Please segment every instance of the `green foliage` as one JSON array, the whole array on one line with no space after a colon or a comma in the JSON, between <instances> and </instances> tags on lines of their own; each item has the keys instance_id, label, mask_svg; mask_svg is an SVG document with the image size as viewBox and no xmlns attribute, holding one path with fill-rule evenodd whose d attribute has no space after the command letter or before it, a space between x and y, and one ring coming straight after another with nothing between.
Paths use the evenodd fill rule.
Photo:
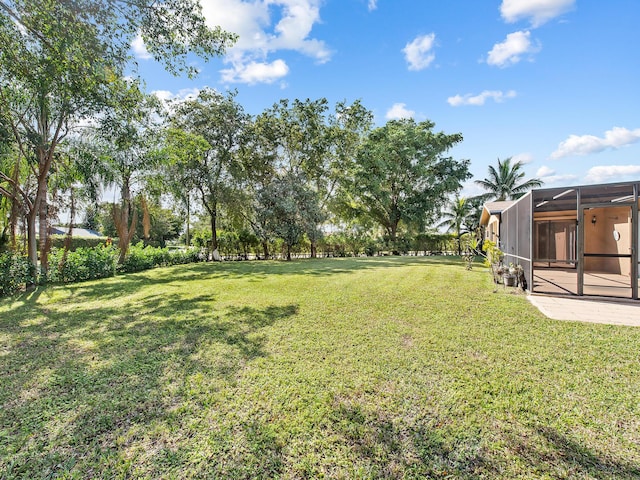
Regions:
<instances>
[{"instance_id":1,"label":"green foliage","mask_svg":"<svg viewBox=\"0 0 640 480\"><path fill-rule=\"evenodd\" d=\"M204 259L200 254L200 250L195 248L194 249L170 251L166 248L161 248L150 246L146 246L141 242L131 245L123 263L119 264L117 268L118 272L125 273L136 272L149 269L160 266L164 266L202 261Z\"/></svg>"},{"instance_id":2,"label":"green foliage","mask_svg":"<svg viewBox=\"0 0 640 480\"><path fill-rule=\"evenodd\" d=\"M485 266L489 267L493 277L494 283L498 284L502 282L503 265L502 264L504 258L504 254L497 245L496 243L490 240L484 240L482 250L486 253Z\"/></svg>"},{"instance_id":3,"label":"green foliage","mask_svg":"<svg viewBox=\"0 0 640 480\"><path fill-rule=\"evenodd\" d=\"M465 270L472 270L479 244L477 239L474 235L468 234L464 236L464 248L463 259L465 263Z\"/></svg>"},{"instance_id":4,"label":"green foliage","mask_svg":"<svg viewBox=\"0 0 640 480\"><path fill-rule=\"evenodd\" d=\"M130 246L123 262L118 267L118 272L135 272L150 269L157 266L166 265L170 264L170 252L166 249L147 246L140 242Z\"/></svg>"},{"instance_id":5,"label":"green foliage","mask_svg":"<svg viewBox=\"0 0 640 480\"><path fill-rule=\"evenodd\" d=\"M94 248L103 245L107 242L107 238L97 237L72 237L71 244L69 249L73 251L82 248ZM52 248L63 249L66 235L51 235ZM117 244L117 237L111 241Z\"/></svg>"},{"instance_id":6,"label":"green foliage","mask_svg":"<svg viewBox=\"0 0 640 480\"><path fill-rule=\"evenodd\" d=\"M265 225L267 230L283 240L286 247L286 255L289 260L292 249L302 241L306 234L308 239L312 233L318 238L322 235L316 230L323 218L316 192L311 190L300 175L287 174L283 176L276 176L264 189L259 192L259 203L262 207L257 216L260 224Z\"/></svg>"},{"instance_id":7,"label":"green foliage","mask_svg":"<svg viewBox=\"0 0 640 480\"><path fill-rule=\"evenodd\" d=\"M50 268L48 271L48 281L56 283L70 283L114 276L116 271L117 253L113 246L102 245L102 246L92 248L80 247L72 251L68 251L65 256L64 249L53 249L50 255Z\"/></svg>"},{"instance_id":8,"label":"green foliage","mask_svg":"<svg viewBox=\"0 0 640 480\"><path fill-rule=\"evenodd\" d=\"M489 192L484 196L485 200L494 200L499 201L514 200L520 197L533 188L539 187L543 184L542 180L535 178L527 180L523 180L525 176L523 169L524 164L518 161L511 163L513 158L509 157L502 161L498 157L497 168L490 166L488 167L489 177L482 180L475 180L477 184Z\"/></svg>"},{"instance_id":9,"label":"green foliage","mask_svg":"<svg viewBox=\"0 0 640 480\"><path fill-rule=\"evenodd\" d=\"M433 221L450 193L458 191L462 182L469 177L468 160L457 161L445 155L450 148L462 141L462 134L433 133L434 122L426 121L417 123L413 120L392 120L383 127L373 130L359 150L354 168L343 183L343 199L356 217L362 217L375 222L384 228L391 242L396 242L399 226L413 224L421 228Z\"/></svg>"},{"instance_id":10,"label":"green foliage","mask_svg":"<svg viewBox=\"0 0 640 480\"><path fill-rule=\"evenodd\" d=\"M4 253L0 253L0 296L10 295L18 292L27 285L36 282L32 274L34 269L32 264L26 256L9 252Z\"/></svg>"},{"instance_id":11,"label":"green foliage","mask_svg":"<svg viewBox=\"0 0 640 480\"><path fill-rule=\"evenodd\" d=\"M501 250L496 243L490 240L484 240L483 244L482 249L486 254L485 266L489 266L501 263L504 257L504 254Z\"/></svg>"},{"instance_id":12,"label":"green foliage","mask_svg":"<svg viewBox=\"0 0 640 480\"><path fill-rule=\"evenodd\" d=\"M419 233L413 239L413 249L417 252L421 251L425 253L436 254L444 252L450 252L455 250L456 244L455 236L451 234L433 233Z\"/></svg>"},{"instance_id":13,"label":"green foliage","mask_svg":"<svg viewBox=\"0 0 640 480\"><path fill-rule=\"evenodd\" d=\"M174 127L167 132L168 147L166 153L169 161L168 174L174 177L168 181L174 193L180 188L175 185L175 180L182 181L184 190L182 195L184 199L192 189L198 192L199 201L209 216L212 235L212 249L218 248L217 225L220 206L232 203L233 196L231 186L242 170L238 153L249 117L235 99L237 92L229 92L222 94L211 88L202 89L196 98L184 101L177 105L172 121Z\"/></svg>"}]
</instances>

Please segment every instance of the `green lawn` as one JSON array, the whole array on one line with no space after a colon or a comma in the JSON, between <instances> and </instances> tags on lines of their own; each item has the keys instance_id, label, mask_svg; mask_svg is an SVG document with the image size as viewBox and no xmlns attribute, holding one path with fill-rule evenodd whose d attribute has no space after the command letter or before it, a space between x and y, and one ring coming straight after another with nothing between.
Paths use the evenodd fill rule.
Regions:
<instances>
[{"instance_id":1,"label":"green lawn","mask_svg":"<svg viewBox=\"0 0 640 480\"><path fill-rule=\"evenodd\" d=\"M640 478L640 329L547 320L520 295L494 291L490 276L482 266L468 273L458 260L407 257L183 265L76 285L51 287L0 301L0 478Z\"/></svg>"}]
</instances>

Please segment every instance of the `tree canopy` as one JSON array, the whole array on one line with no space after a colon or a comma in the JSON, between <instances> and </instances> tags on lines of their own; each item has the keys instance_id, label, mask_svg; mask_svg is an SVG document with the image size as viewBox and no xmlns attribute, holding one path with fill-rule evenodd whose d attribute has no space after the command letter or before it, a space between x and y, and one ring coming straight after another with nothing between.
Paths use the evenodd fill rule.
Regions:
<instances>
[{"instance_id":1,"label":"tree canopy","mask_svg":"<svg viewBox=\"0 0 640 480\"><path fill-rule=\"evenodd\" d=\"M150 53L172 73L192 76L197 72L186 60L190 51L204 58L222 54L235 39L235 35L207 26L198 2L185 0L1 0L0 5L0 105L1 122L8 126L17 147L16 163L23 159L30 165L31 182L37 186L33 193L28 193L9 176L2 177L21 198L27 212L29 257L35 266L38 258L35 227L38 220L40 258L43 271L47 270L48 202L48 176L53 164L57 147L68 135L81 118L95 114L118 103L119 97L113 93L127 87L123 75L125 68L131 64L130 44L139 34Z\"/></svg>"},{"instance_id":2,"label":"tree canopy","mask_svg":"<svg viewBox=\"0 0 640 480\"><path fill-rule=\"evenodd\" d=\"M475 180L477 184L489 192L484 196L485 200L493 200L500 201L517 199L533 188L540 187L543 183L540 179L536 178L523 180L525 174L523 170L523 163L518 161L512 163L512 156L501 161L498 157L497 168L490 165L488 169L489 174L487 178L480 180Z\"/></svg>"},{"instance_id":3,"label":"tree canopy","mask_svg":"<svg viewBox=\"0 0 640 480\"><path fill-rule=\"evenodd\" d=\"M396 241L400 223L425 225L433 221L449 195L459 190L463 181L469 178L468 160L457 160L445 155L451 147L462 141L462 134L433 133L434 122L428 121L416 123L413 119L393 120L371 132L358 150L353 167L344 186L344 196L355 216L369 218L383 227L392 243Z\"/></svg>"}]
</instances>

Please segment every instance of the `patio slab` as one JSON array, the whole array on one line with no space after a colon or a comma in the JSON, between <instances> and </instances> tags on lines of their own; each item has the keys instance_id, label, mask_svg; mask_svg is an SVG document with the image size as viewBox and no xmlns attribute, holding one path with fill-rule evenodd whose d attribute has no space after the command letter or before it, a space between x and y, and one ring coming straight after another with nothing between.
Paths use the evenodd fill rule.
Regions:
<instances>
[{"instance_id":1,"label":"patio slab","mask_svg":"<svg viewBox=\"0 0 640 480\"><path fill-rule=\"evenodd\" d=\"M640 327L640 302L633 301L602 300L590 298L572 298L531 294L526 297L535 306L547 317L558 320L569 320L586 322Z\"/></svg>"}]
</instances>

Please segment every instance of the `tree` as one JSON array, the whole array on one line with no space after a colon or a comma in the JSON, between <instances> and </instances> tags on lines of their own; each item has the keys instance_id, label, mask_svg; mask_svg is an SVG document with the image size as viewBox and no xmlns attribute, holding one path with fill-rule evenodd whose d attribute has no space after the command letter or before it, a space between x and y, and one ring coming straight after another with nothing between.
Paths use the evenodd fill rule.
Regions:
<instances>
[{"instance_id":1,"label":"tree","mask_svg":"<svg viewBox=\"0 0 640 480\"><path fill-rule=\"evenodd\" d=\"M313 101L309 99L302 101L297 99L292 102L284 98L262 114L270 120L264 125L272 130L270 137L275 140L275 148L274 167L282 178L294 178L306 184L315 194L316 200L319 204L319 211L326 211L327 201L332 191L332 181L330 173L331 138L327 115L328 103L324 97ZM311 243L311 257L316 258L317 242L321 235L320 225L307 224L308 229L306 233ZM322 223L326 217L320 215L317 222Z\"/></svg>"},{"instance_id":2,"label":"tree","mask_svg":"<svg viewBox=\"0 0 640 480\"><path fill-rule=\"evenodd\" d=\"M497 170L493 165L488 167L489 177L482 180L477 180L474 182L489 192L484 196L485 200L492 200L501 201L518 199L531 189L542 186L542 180L535 178L523 181L525 174L522 170L523 163L519 161L512 163L512 157L509 157L502 161L498 158Z\"/></svg>"},{"instance_id":3,"label":"tree","mask_svg":"<svg viewBox=\"0 0 640 480\"><path fill-rule=\"evenodd\" d=\"M199 2L188 0L8 0L0 2L0 88L0 114L9 126L19 151L19 158L28 161L37 188L31 197L23 188L20 193L27 213L29 257L35 269L40 248L41 270L47 271L48 179L58 145L69 133L74 121L93 114L109 103L112 89L117 86L130 59L130 45L136 34L141 36L151 54L172 73L195 74L195 69L188 65L187 54L191 51L204 58L221 54L236 37L218 29L209 29L201 13ZM36 242L35 221L39 220L39 246Z\"/></svg>"},{"instance_id":4,"label":"tree","mask_svg":"<svg viewBox=\"0 0 640 480\"><path fill-rule=\"evenodd\" d=\"M264 193L269 189L270 184L276 177L280 134L277 120L266 110L254 118L247 124L240 152L241 170L237 191L239 192L237 204L239 213L250 226L262 247L264 260L269 258L269 243L272 239L273 232L269 228L267 216L259 214L264 210L261 200L271 201Z\"/></svg>"},{"instance_id":5,"label":"tree","mask_svg":"<svg viewBox=\"0 0 640 480\"><path fill-rule=\"evenodd\" d=\"M465 198L460 198L457 193L453 200L449 202L448 209L443 212L441 216L443 220L437 227L446 227L448 232L454 232L457 241L458 251L458 255L461 255L461 238L463 234L470 232L469 227L470 220L469 218L472 213L472 204Z\"/></svg>"},{"instance_id":6,"label":"tree","mask_svg":"<svg viewBox=\"0 0 640 480\"><path fill-rule=\"evenodd\" d=\"M243 109L235 100L236 92L229 92L225 95L209 88L200 91L196 98L182 102L176 106L173 121L175 127L200 137L205 140L209 148L197 157L192 155L184 158L183 166L185 175L190 178L190 184L194 185L203 206L209 215L212 235L212 252L218 248L217 233L217 224L220 204L226 202L230 196L229 192L233 185L233 179L240 174L241 168L239 157L240 144L248 118Z\"/></svg>"},{"instance_id":7,"label":"tree","mask_svg":"<svg viewBox=\"0 0 640 480\"><path fill-rule=\"evenodd\" d=\"M186 215L186 245L190 246L191 197L195 189L197 181L194 175L193 169L207 153L211 148L207 141L198 134L193 134L177 128L169 128L164 133L164 156L166 157L163 167L162 178L158 181L162 185L167 187L172 196L184 207Z\"/></svg>"},{"instance_id":8,"label":"tree","mask_svg":"<svg viewBox=\"0 0 640 480\"><path fill-rule=\"evenodd\" d=\"M136 231L137 211L132 208L133 200L132 189L136 183L141 183L143 176L155 166L159 158L159 134L162 120L160 115L162 111L158 97L142 94L134 81L121 92L120 100L117 105L104 111L97 132L103 145L102 159L105 167L105 180L115 184L120 189L121 199L120 206L113 205L114 220L118 234L118 244L120 252L119 263L123 263L131 240Z\"/></svg>"},{"instance_id":9,"label":"tree","mask_svg":"<svg viewBox=\"0 0 640 480\"><path fill-rule=\"evenodd\" d=\"M359 150L349 177L344 184L343 198L355 216L372 220L383 228L395 246L400 222L424 225L431 223L439 212L449 194L459 190L462 181L469 178L468 160L457 161L444 155L451 147L462 141L462 134L433 133L434 122L426 121L416 123L413 119L391 120L385 126L372 131Z\"/></svg>"},{"instance_id":10,"label":"tree","mask_svg":"<svg viewBox=\"0 0 640 480\"><path fill-rule=\"evenodd\" d=\"M321 221L322 213L319 207L315 193L306 184L305 180L301 176L287 173L272 180L259 194L259 202L263 208L258 212L259 222L276 236L282 238L287 248L287 260L291 260L291 249L301 241L305 233L314 228Z\"/></svg>"}]
</instances>

